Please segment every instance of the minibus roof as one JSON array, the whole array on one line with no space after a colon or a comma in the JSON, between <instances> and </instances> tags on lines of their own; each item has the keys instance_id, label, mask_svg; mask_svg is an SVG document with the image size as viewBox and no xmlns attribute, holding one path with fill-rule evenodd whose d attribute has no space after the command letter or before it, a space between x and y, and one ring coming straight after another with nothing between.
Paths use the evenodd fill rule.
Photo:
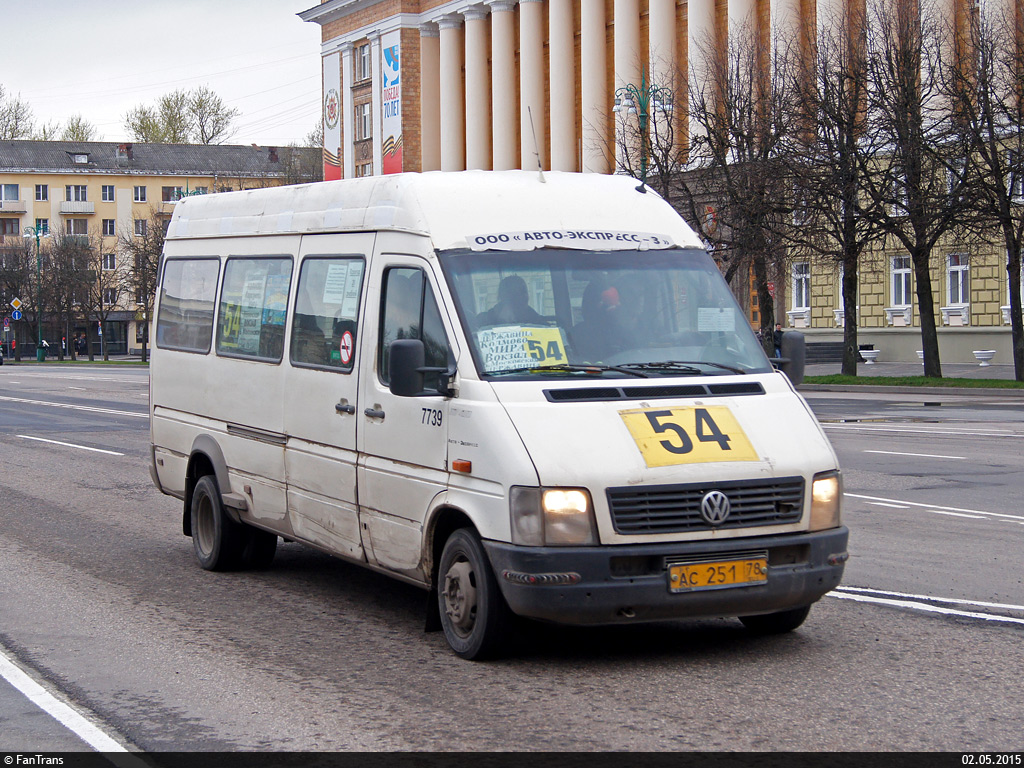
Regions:
<instances>
[{"instance_id":1,"label":"minibus roof","mask_svg":"<svg viewBox=\"0 0 1024 768\"><path fill-rule=\"evenodd\" d=\"M524 250L549 246L605 250L653 247L703 247L695 233L663 199L648 187L641 193L636 179L626 176L549 172L525 171L468 171L411 173L184 197L177 203L167 235L168 240L215 237L390 230L412 232L430 237L436 249L462 248Z\"/></svg>"}]
</instances>

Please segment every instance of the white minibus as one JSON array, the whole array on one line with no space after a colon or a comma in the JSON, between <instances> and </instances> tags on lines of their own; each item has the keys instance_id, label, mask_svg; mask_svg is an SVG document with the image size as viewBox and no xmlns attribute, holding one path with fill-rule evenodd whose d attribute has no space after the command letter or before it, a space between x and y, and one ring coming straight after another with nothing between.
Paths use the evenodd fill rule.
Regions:
<instances>
[{"instance_id":1,"label":"white minibus","mask_svg":"<svg viewBox=\"0 0 1024 768\"><path fill-rule=\"evenodd\" d=\"M513 616L587 626L689 617L737 617L755 633L785 632L800 626L813 603L839 584L847 556L847 530L840 521L842 486L836 453L789 377L768 359L713 260L681 217L653 191L626 177L559 173L470 171L408 174L188 197L175 204L160 270L151 371L152 477L160 490L183 501L182 526L203 569L266 568L274 557L279 537L311 546L430 590L428 625L439 625L456 654L471 659L496 655L509 636ZM802 338L789 339L794 379L802 375Z\"/></svg>"}]
</instances>

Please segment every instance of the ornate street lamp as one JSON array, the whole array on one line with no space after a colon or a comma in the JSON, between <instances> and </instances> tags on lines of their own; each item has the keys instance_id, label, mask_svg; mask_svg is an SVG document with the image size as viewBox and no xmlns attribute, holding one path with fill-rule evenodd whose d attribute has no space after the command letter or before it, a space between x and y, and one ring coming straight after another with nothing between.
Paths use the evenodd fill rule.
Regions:
<instances>
[{"instance_id":1,"label":"ornate street lamp","mask_svg":"<svg viewBox=\"0 0 1024 768\"><path fill-rule=\"evenodd\" d=\"M647 152L649 140L649 128L652 111L671 112L673 107L673 94L670 88L648 83L646 79L646 68L641 73L641 82L639 87L631 83L616 89L613 113L619 114L638 115L638 123L640 143L641 189L646 183L648 157Z\"/></svg>"},{"instance_id":2,"label":"ornate street lamp","mask_svg":"<svg viewBox=\"0 0 1024 768\"><path fill-rule=\"evenodd\" d=\"M45 350L42 344L42 328L43 314L41 304L41 266L40 237L48 235L48 231L41 227L33 227L29 226L24 228L24 235L26 238L35 237L36 247L37 275L36 308L37 318L37 328L38 332L36 353L38 362L43 362L45 359Z\"/></svg>"}]
</instances>

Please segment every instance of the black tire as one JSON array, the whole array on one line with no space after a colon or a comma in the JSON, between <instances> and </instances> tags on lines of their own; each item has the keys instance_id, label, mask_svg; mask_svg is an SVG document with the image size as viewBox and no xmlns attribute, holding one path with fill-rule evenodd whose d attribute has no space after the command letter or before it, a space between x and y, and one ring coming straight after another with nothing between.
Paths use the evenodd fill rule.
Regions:
<instances>
[{"instance_id":1,"label":"black tire","mask_svg":"<svg viewBox=\"0 0 1024 768\"><path fill-rule=\"evenodd\" d=\"M437 592L441 624L448 643L456 654L465 659L476 660L495 657L502 649L511 625L511 613L501 593L488 559L476 532L466 527L452 532L445 545L439 562Z\"/></svg>"},{"instance_id":2,"label":"black tire","mask_svg":"<svg viewBox=\"0 0 1024 768\"><path fill-rule=\"evenodd\" d=\"M204 570L217 571L230 570L240 566L247 541L246 530L242 525L231 520L224 510L218 485L214 476L206 475L199 479L193 492L191 507L191 524L193 547L198 562Z\"/></svg>"},{"instance_id":3,"label":"black tire","mask_svg":"<svg viewBox=\"0 0 1024 768\"><path fill-rule=\"evenodd\" d=\"M241 566L248 569L261 570L270 567L274 559L278 542L278 535L246 525L245 535L247 539L241 557Z\"/></svg>"},{"instance_id":4,"label":"black tire","mask_svg":"<svg viewBox=\"0 0 1024 768\"><path fill-rule=\"evenodd\" d=\"M743 616L739 618L747 629L756 634L763 635L783 634L794 630L803 624L809 613L811 606L810 605L779 612L759 615Z\"/></svg>"}]
</instances>

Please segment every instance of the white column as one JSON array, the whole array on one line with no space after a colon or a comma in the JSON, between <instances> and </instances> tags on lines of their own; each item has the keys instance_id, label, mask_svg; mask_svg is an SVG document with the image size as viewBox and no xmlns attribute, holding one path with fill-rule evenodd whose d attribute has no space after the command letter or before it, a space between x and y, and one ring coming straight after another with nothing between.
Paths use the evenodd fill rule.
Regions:
<instances>
[{"instance_id":1,"label":"white column","mask_svg":"<svg viewBox=\"0 0 1024 768\"><path fill-rule=\"evenodd\" d=\"M439 18L440 39L441 169L445 171L465 170L465 126L464 97L462 77L463 43L462 18L455 15L448 15Z\"/></svg>"},{"instance_id":2,"label":"white column","mask_svg":"<svg viewBox=\"0 0 1024 768\"><path fill-rule=\"evenodd\" d=\"M757 26L756 11L756 0L728 0L728 33L730 41L737 39L736 36L742 34L748 36L755 34Z\"/></svg>"},{"instance_id":3,"label":"white column","mask_svg":"<svg viewBox=\"0 0 1024 768\"><path fill-rule=\"evenodd\" d=\"M581 90L582 111L581 120L583 172L609 173L611 148L608 135L609 97L606 82L606 22L604 2L582 1L581 6Z\"/></svg>"},{"instance_id":4,"label":"white column","mask_svg":"<svg viewBox=\"0 0 1024 768\"><path fill-rule=\"evenodd\" d=\"M371 111L372 128L373 132L372 151L373 175L382 175L382 146L383 136L381 68L381 48L379 32L374 31L369 35L371 50L371 96L372 100Z\"/></svg>"},{"instance_id":5,"label":"white column","mask_svg":"<svg viewBox=\"0 0 1024 768\"><path fill-rule=\"evenodd\" d=\"M493 166L494 170L508 170L519 167L519 146L517 140L518 108L515 100L516 88L515 43L515 0L494 0L490 2L491 14L492 104Z\"/></svg>"},{"instance_id":6,"label":"white column","mask_svg":"<svg viewBox=\"0 0 1024 768\"><path fill-rule=\"evenodd\" d=\"M471 169L491 169L490 87L488 72L488 24L486 11L478 7L463 10L465 21L466 93L466 168Z\"/></svg>"},{"instance_id":7,"label":"white column","mask_svg":"<svg viewBox=\"0 0 1024 768\"><path fill-rule=\"evenodd\" d=\"M649 81L659 87L675 88L679 93L685 93L685 89L675 82L676 76L676 0L649 0Z\"/></svg>"},{"instance_id":8,"label":"white column","mask_svg":"<svg viewBox=\"0 0 1024 768\"><path fill-rule=\"evenodd\" d=\"M690 106L689 110L690 122L688 135L692 137L701 133L701 128L694 118L695 112L694 105L702 101L710 105L713 99L713 91L709 66L717 46L715 31L715 0L688 0L688 12L687 69L688 83L685 84L690 95Z\"/></svg>"},{"instance_id":9,"label":"white column","mask_svg":"<svg viewBox=\"0 0 1024 768\"><path fill-rule=\"evenodd\" d=\"M422 171L439 170L441 166L440 97L440 35L436 24L422 24L420 28L420 98Z\"/></svg>"},{"instance_id":10,"label":"white column","mask_svg":"<svg viewBox=\"0 0 1024 768\"><path fill-rule=\"evenodd\" d=\"M520 0L520 167L524 169L536 169L539 154L541 166L547 165L544 148L546 121L544 97L544 66L543 49L544 43L543 0Z\"/></svg>"},{"instance_id":11,"label":"white column","mask_svg":"<svg viewBox=\"0 0 1024 768\"><path fill-rule=\"evenodd\" d=\"M796 46L800 44L799 36L801 32L800 0L770 0L770 12L771 34L773 45L777 37L779 42L785 45Z\"/></svg>"},{"instance_id":12,"label":"white column","mask_svg":"<svg viewBox=\"0 0 1024 768\"><path fill-rule=\"evenodd\" d=\"M630 84L638 88L641 86L641 69L639 11L638 0L615 0L614 7L614 84L616 91ZM637 135L637 116L626 113L619 113L615 119L615 173L624 168L626 151L631 156L640 150L639 145L633 146L630 138ZM640 154L636 154L637 162Z\"/></svg>"},{"instance_id":13,"label":"white column","mask_svg":"<svg viewBox=\"0 0 1024 768\"><path fill-rule=\"evenodd\" d=\"M549 18L549 74L551 149L551 169L572 172L577 171L575 53L573 0L549 0L548 8Z\"/></svg>"},{"instance_id":14,"label":"white column","mask_svg":"<svg viewBox=\"0 0 1024 768\"><path fill-rule=\"evenodd\" d=\"M343 134L342 138L343 148L343 178L354 178L355 174L354 151L353 139L354 135L354 105L352 91L354 69L353 52L353 46L351 42L344 42L341 47L342 61L342 75L343 107L342 116Z\"/></svg>"},{"instance_id":15,"label":"white column","mask_svg":"<svg viewBox=\"0 0 1024 768\"><path fill-rule=\"evenodd\" d=\"M640 33L638 0L614 0L614 69L616 89L631 83L639 88L641 79Z\"/></svg>"}]
</instances>

